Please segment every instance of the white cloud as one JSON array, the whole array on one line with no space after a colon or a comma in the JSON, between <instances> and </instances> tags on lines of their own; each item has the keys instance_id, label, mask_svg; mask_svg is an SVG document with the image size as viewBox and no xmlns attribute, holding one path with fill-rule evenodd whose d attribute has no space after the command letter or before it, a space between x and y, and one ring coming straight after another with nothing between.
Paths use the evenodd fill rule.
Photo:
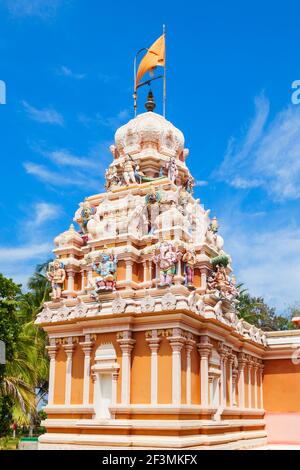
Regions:
<instances>
[{"instance_id":1,"label":"white cloud","mask_svg":"<svg viewBox=\"0 0 300 470\"><path fill-rule=\"evenodd\" d=\"M285 200L300 199L300 193L300 106L290 106L277 114L271 122L267 123L269 112L269 102L263 95L255 100L256 110L255 116L244 137L239 143L231 138L222 164L218 172L218 176L232 186L239 189L263 188L273 200Z\"/></svg>"},{"instance_id":2,"label":"white cloud","mask_svg":"<svg viewBox=\"0 0 300 470\"><path fill-rule=\"evenodd\" d=\"M51 220L54 220L58 218L61 213L61 207L58 205L44 202L40 202L35 204L34 211L35 211L35 215L34 219L32 223L35 227L38 227Z\"/></svg>"},{"instance_id":3,"label":"white cloud","mask_svg":"<svg viewBox=\"0 0 300 470\"><path fill-rule=\"evenodd\" d=\"M60 75L78 80L81 80L85 78L86 76L86 74L78 73L73 72L71 69L65 66L61 66L57 71L58 75Z\"/></svg>"},{"instance_id":4,"label":"white cloud","mask_svg":"<svg viewBox=\"0 0 300 470\"><path fill-rule=\"evenodd\" d=\"M43 243L39 244L35 244L27 246L15 247L0 247L0 256L1 264L9 262L14 263L21 261L36 259L42 255L45 255L51 250L52 246L50 243Z\"/></svg>"},{"instance_id":5,"label":"white cloud","mask_svg":"<svg viewBox=\"0 0 300 470\"><path fill-rule=\"evenodd\" d=\"M204 187L208 185L208 182L203 180L195 180L194 185L196 187Z\"/></svg>"},{"instance_id":6,"label":"white cloud","mask_svg":"<svg viewBox=\"0 0 300 470\"><path fill-rule=\"evenodd\" d=\"M243 208L244 202L240 195L233 195L229 193L217 201L215 208L220 223L220 234L225 240L224 250L232 257L232 266L238 282L243 282L246 288L248 288L251 295L262 296L269 305L277 308L279 313L285 311L287 306L292 305L300 301L299 283L300 279L300 224L297 220L297 213L293 219L283 206L270 208L266 212L260 200L255 206L253 200Z\"/></svg>"},{"instance_id":7,"label":"white cloud","mask_svg":"<svg viewBox=\"0 0 300 470\"><path fill-rule=\"evenodd\" d=\"M95 168L97 165L97 163L87 158L75 156L67 150L65 149L60 149L62 150L57 150L49 152L46 152L46 155L48 155L50 159L56 163L58 165L65 166L78 167L91 168Z\"/></svg>"},{"instance_id":8,"label":"white cloud","mask_svg":"<svg viewBox=\"0 0 300 470\"><path fill-rule=\"evenodd\" d=\"M0 247L0 271L5 277L12 278L15 283L19 284L19 283L26 287L28 279L34 271L35 266L39 263L47 261L48 259L52 257L52 251L53 247L51 243L34 243L22 246L11 247L11 246Z\"/></svg>"},{"instance_id":9,"label":"white cloud","mask_svg":"<svg viewBox=\"0 0 300 470\"><path fill-rule=\"evenodd\" d=\"M26 101L22 101L25 110L31 119L32 119L41 123L45 123L54 124L62 126L64 125L64 120L63 116L54 109L52 108L38 109L32 106L28 103Z\"/></svg>"},{"instance_id":10,"label":"white cloud","mask_svg":"<svg viewBox=\"0 0 300 470\"><path fill-rule=\"evenodd\" d=\"M56 12L58 8L62 3L62 0L3 0L2 2L7 8L12 15L17 16L34 16L42 18L47 18L53 16Z\"/></svg>"},{"instance_id":11,"label":"white cloud","mask_svg":"<svg viewBox=\"0 0 300 470\"><path fill-rule=\"evenodd\" d=\"M123 109L116 114L116 116L106 117L99 113L92 117L88 116L83 113L78 114L78 121L87 127L91 125L98 125L111 128L111 129L115 130L119 127L125 122L129 119L130 114L128 109Z\"/></svg>"},{"instance_id":12,"label":"white cloud","mask_svg":"<svg viewBox=\"0 0 300 470\"><path fill-rule=\"evenodd\" d=\"M100 181L98 182L97 180L87 176L87 175L77 173L69 174L69 176L65 175L58 171L53 171L49 169L42 165L31 162L25 162L23 165L27 173L36 177L41 181L46 183L52 186L57 186L62 187L67 186L80 187L87 188L95 190L100 190Z\"/></svg>"}]
</instances>

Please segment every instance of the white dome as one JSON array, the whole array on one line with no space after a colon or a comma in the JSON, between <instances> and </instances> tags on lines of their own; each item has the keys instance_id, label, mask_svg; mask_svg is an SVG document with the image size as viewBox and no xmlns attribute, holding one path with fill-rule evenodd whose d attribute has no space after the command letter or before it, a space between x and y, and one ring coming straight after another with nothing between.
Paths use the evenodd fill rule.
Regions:
<instances>
[{"instance_id":1,"label":"white dome","mask_svg":"<svg viewBox=\"0 0 300 470\"><path fill-rule=\"evenodd\" d=\"M129 153L133 154L141 151L146 148L152 148L167 156L173 156L184 161L184 137L183 133L161 115L151 112L147 112L139 115L118 129L115 134L115 146L110 147L115 159Z\"/></svg>"}]
</instances>

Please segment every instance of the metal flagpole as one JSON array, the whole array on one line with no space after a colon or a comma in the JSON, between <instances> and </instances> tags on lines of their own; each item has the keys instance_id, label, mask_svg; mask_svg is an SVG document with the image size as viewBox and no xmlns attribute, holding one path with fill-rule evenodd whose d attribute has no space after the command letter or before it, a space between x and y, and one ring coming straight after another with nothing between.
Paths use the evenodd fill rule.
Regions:
<instances>
[{"instance_id":1,"label":"metal flagpole","mask_svg":"<svg viewBox=\"0 0 300 470\"><path fill-rule=\"evenodd\" d=\"M144 51L148 51L148 49L146 48L141 48L136 54L134 60L134 91L133 95L134 103L134 115L136 118L137 112L137 95L136 78L137 71L136 68L137 68L136 65L137 59L140 53Z\"/></svg>"},{"instance_id":2,"label":"metal flagpole","mask_svg":"<svg viewBox=\"0 0 300 470\"><path fill-rule=\"evenodd\" d=\"M165 49L164 66L163 85L163 116L166 117L166 28L164 24L163 26L163 32L165 44Z\"/></svg>"}]
</instances>

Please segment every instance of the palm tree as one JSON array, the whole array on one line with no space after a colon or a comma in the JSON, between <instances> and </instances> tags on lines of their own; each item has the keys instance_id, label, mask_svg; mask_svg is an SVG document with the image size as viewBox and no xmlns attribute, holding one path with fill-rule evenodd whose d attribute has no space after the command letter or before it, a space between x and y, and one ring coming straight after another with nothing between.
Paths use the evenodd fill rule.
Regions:
<instances>
[{"instance_id":1,"label":"palm tree","mask_svg":"<svg viewBox=\"0 0 300 470\"><path fill-rule=\"evenodd\" d=\"M48 385L48 372L49 362L46 351L46 336L43 330L35 326L34 322L45 301L49 299L50 295L50 284L45 275L48 263L45 263L37 266L34 273L28 282L28 292L17 294L17 301L16 320L19 324L20 331L15 341L13 352L10 357L5 366L5 370L0 385L0 397L6 397L11 404L13 420L19 425L27 425L32 431L32 425L37 416L40 403L47 393Z\"/></svg>"}]
</instances>

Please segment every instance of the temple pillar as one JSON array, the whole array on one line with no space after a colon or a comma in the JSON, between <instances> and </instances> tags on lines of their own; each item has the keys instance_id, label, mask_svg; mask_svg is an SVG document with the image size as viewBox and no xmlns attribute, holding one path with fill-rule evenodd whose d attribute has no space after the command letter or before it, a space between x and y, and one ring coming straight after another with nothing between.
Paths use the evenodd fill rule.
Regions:
<instances>
[{"instance_id":1,"label":"temple pillar","mask_svg":"<svg viewBox=\"0 0 300 470\"><path fill-rule=\"evenodd\" d=\"M204 335L205 336L201 336L200 343L197 345L200 356L200 375L201 397L201 405L207 407L208 407L209 403L209 379L208 375L209 365L209 357L213 346L211 344L208 336Z\"/></svg>"},{"instance_id":2,"label":"temple pillar","mask_svg":"<svg viewBox=\"0 0 300 470\"><path fill-rule=\"evenodd\" d=\"M86 270L82 270L81 279L81 291L84 291L86 286L86 281L85 283L86 275Z\"/></svg>"},{"instance_id":3,"label":"temple pillar","mask_svg":"<svg viewBox=\"0 0 300 470\"><path fill-rule=\"evenodd\" d=\"M93 343L90 339L90 335L86 335L85 340L84 342L80 343L80 345L84 353L84 372L83 393L83 401L84 405L88 405L89 403L90 381L90 370L91 354Z\"/></svg>"},{"instance_id":4,"label":"temple pillar","mask_svg":"<svg viewBox=\"0 0 300 470\"><path fill-rule=\"evenodd\" d=\"M92 266L89 266L89 268L87 274L87 287L93 287L93 273Z\"/></svg>"},{"instance_id":5,"label":"temple pillar","mask_svg":"<svg viewBox=\"0 0 300 470\"><path fill-rule=\"evenodd\" d=\"M187 404L191 404L191 353L196 342L192 339L192 335L188 335L185 345L186 351L186 402Z\"/></svg>"},{"instance_id":6,"label":"temple pillar","mask_svg":"<svg viewBox=\"0 0 300 470\"><path fill-rule=\"evenodd\" d=\"M114 405L117 403L117 384L119 373L119 369L118 371L114 371L112 374L112 397L111 404Z\"/></svg>"},{"instance_id":7,"label":"temple pillar","mask_svg":"<svg viewBox=\"0 0 300 470\"><path fill-rule=\"evenodd\" d=\"M201 288L202 290L206 290L207 286L207 268L203 267L205 268L200 268L201 284Z\"/></svg>"},{"instance_id":8,"label":"temple pillar","mask_svg":"<svg viewBox=\"0 0 300 470\"><path fill-rule=\"evenodd\" d=\"M246 358L244 353L240 353L239 355L238 362L238 383L239 403L239 407L241 408L245 408L245 376L244 374L246 362Z\"/></svg>"},{"instance_id":9,"label":"temple pillar","mask_svg":"<svg viewBox=\"0 0 300 470\"><path fill-rule=\"evenodd\" d=\"M143 261L143 282L146 283L147 281L147 261Z\"/></svg>"},{"instance_id":10,"label":"temple pillar","mask_svg":"<svg viewBox=\"0 0 300 470\"><path fill-rule=\"evenodd\" d=\"M70 293L74 291L74 284L75 272L71 270L68 270L67 273L67 289Z\"/></svg>"},{"instance_id":11,"label":"temple pillar","mask_svg":"<svg viewBox=\"0 0 300 470\"><path fill-rule=\"evenodd\" d=\"M225 348L223 343L221 343L220 342L218 351L220 356L221 363L220 364L221 371L220 390L220 404L221 404L225 407L226 407L227 401L227 389L226 391L227 380L226 376L227 376L226 372L227 356L227 349Z\"/></svg>"},{"instance_id":12,"label":"temple pillar","mask_svg":"<svg viewBox=\"0 0 300 470\"><path fill-rule=\"evenodd\" d=\"M159 334L157 330L153 330L146 333L146 340L148 344L151 351L151 404L157 404L158 390L158 356L157 356L161 340L161 338L157 335Z\"/></svg>"},{"instance_id":13,"label":"temple pillar","mask_svg":"<svg viewBox=\"0 0 300 470\"><path fill-rule=\"evenodd\" d=\"M237 387L238 371L237 369L233 369L232 374L232 406L237 406L237 402L236 398L237 396L236 391Z\"/></svg>"},{"instance_id":14,"label":"temple pillar","mask_svg":"<svg viewBox=\"0 0 300 470\"><path fill-rule=\"evenodd\" d=\"M121 396L121 403L124 405L128 405L130 402L130 393L131 371L131 353L133 348L136 341L131 338L131 331L125 331L119 334L117 340L120 346L122 353L122 373Z\"/></svg>"},{"instance_id":15,"label":"temple pillar","mask_svg":"<svg viewBox=\"0 0 300 470\"><path fill-rule=\"evenodd\" d=\"M234 356L232 355L230 355L228 359L229 369L229 406L232 407L233 405L234 400L233 379L233 368L232 368L234 360Z\"/></svg>"},{"instance_id":16,"label":"temple pillar","mask_svg":"<svg viewBox=\"0 0 300 470\"><path fill-rule=\"evenodd\" d=\"M259 367L260 375L259 373L260 379L260 408L262 409L264 408L263 399L263 372L264 366L262 363Z\"/></svg>"},{"instance_id":17,"label":"temple pillar","mask_svg":"<svg viewBox=\"0 0 300 470\"><path fill-rule=\"evenodd\" d=\"M131 259L127 259L125 260L126 272L126 283L128 283L128 284L132 282L132 273L133 261Z\"/></svg>"},{"instance_id":18,"label":"temple pillar","mask_svg":"<svg viewBox=\"0 0 300 470\"><path fill-rule=\"evenodd\" d=\"M181 330L177 328L173 328L173 336L168 337L172 350L172 405L179 405L181 402L181 351L185 341L185 338L181 334Z\"/></svg>"},{"instance_id":19,"label":"temple pillar","mask_svg":"<svg viewBox=\"0 0 300 470\"><path fill-rule=\"evenodd\" d=\"M67 343L62 346L64 347L66 354L67 358L66 365L66 373L65 392L65 404L68 405L71 403L71 393L72 371L72 359L74 348L73 339L74 338L70 337L67 339Z\"/></svg>"},{"instance_id":20,"label":"temple pillar","mask_svg":"<svg viewBox=\"0 0 300 470\"><path fill-rule=\"evenodd\" d=\"M49 369L49 373L48 404L52 405L54 401L54 396L55 376L55 372L56 356L58 349L58 348L55 342L55 338L50 340L50 345L46 347L47 349L50 360Z\"/></svg>"},{"instance_id":21,"label":"temple pillar","mask_svg":"<svg viewBox=\"0 0 300 470\"><path fill-rule=\"evenodd\" d=\"M258 393L257 380L257 376L258 366L257 361L254 365L253 369L254 371L254 406L256 410L258 407Z\"/></svg>"},{"instance_id":22,"label":"temple pillar","mask_svg":"<svg viewBox=\"0 0 300 470\"><path fill-rule=\"evenodd\" d=\"M252 361L249 357L247 366L248 376L247 380L248 386L248 408L252 408Z\"/></svg>"},{"instance_id":23,"label":"temple pillar","mask_svg":"<svg viewBox=\"0 0 300 470\"><path fill-rule=\"evenodd\" d=\"M149 278L151 284L152 282L152 261L151 259L148 261L149 265Z\"/></svg>"}]
</instances>

